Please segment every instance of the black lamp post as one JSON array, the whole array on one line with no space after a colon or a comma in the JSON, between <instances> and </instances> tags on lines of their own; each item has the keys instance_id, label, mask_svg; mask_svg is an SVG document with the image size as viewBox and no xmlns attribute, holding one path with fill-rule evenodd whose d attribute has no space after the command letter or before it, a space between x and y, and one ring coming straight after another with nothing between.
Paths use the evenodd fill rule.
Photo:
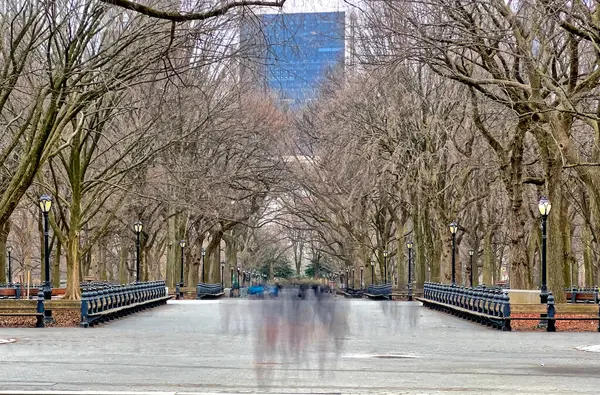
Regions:
<instances>
[{"instance_id":1,"label":"black lamp post","mask_svg":"<svg viewBox=\"0 0 600 395\"><path fill-rule=\"evenodd\" d=\"M413 243L412 241L408 241L406 245L407 245L408 253L408 300L411 301L413 300L412 295L412 253Z\"/></svg>"},{"instance_id":2,"label":"black lamp post","mask_svg":"<svg viewBox=\"0 0 600 395\"><path fill-rule=\"evenodd\" d=\"M9 286L12 285L12 266L11 261L12 246L8 246L7 248L8 258L8 284Z\"/></svg>"},{"instance_id":3,"label":"black lamp post","mask_svg":"<svg viewBox=\"0 0 600 395\"><path fill-rule=\"evenodd\" d=\"M470 262L470 286L473 287L473 275L474 267L473 262L474 250L472 249L469 250Z\"/></svg>"},{"instance_id":4,"label":"black lamp post","mask_svg":"<svg viewBox=\"0 0 600 395\"><path fill-rule=\"evenodd\" d=\"M39 204L44 217L44 261L45 265L44 270L44 285L43 283L44 292L43 290L45 300L51 300L52 288L50 280L50 262L49 239L49 232L48 215L50 211L52 205L52 201L51 197L44 193L39 200Z\"/></svg>"},{"instance_id":5,"label":"black lamp post","mask_svg":"<svg viewBox=\"0 0 600 395\"><path fill-rule=\"evenodd\" d=\"M134 225L134 230L136 234L136 248L137 252L136 257L136 282L140 282L140 235L142 231L143 227L143 226L142 222L138 220Z\"/></svg>"},{"instance_id":6,"label":"black lamp post","mask_svg":"<svg viewBox=\"0 0 600 395\"><path fill-rule=\"evenodd\" d=\"M177 297L178 298L183 298L183 292L182 288L184 287L184 249L186 245L186 241L182 239L181 241L180 239L179 245L181 249L181 261L180 276L179 291Z\"/></svg>"},{"instance_id":7,"label":"black lamp post","mask_svg":"<svg viewBox=\"0 0 600 395\"><path fill-rule=\"evenodd\" d=\"M354 289L355 285L355 268L352 268L352 272L353 286L352 288Z\"/></svg>"},{"instance_id":8,"label":"black lamp post","mask_svg":"<svg viewBox=\"0 0 600 395\"><path fill-rule=\"evenodd\" d=\"M240 276L241 268L239 265L237 268L237 277L238 287L241 287L242 286L242 282L240 280Z\"/></svg>"},{"instance_id":9,"label":"black lamp post","mask_svg":"<svg viewBox=\"0 0 600 395\"><path fill-rule=\"evenodd\" d=\"M541 215L542 221L542 245L541 268L541 288L540 299L542 304L546 304L548 300L547 279L547 219L549 214L551 210L551 204L549 200L545 197L541 197L539 201L538 206Z\"/></svg>"},{"instance_id":10,"label":"black lamp post","mask_svg":"<svg viewBox=\"0 0 600 395\"><path fill-rule=\"evenodd\" d=\"M206 252L204 248L202 248L201 251L201 257L202 275L202 281L204 284L205 280L205 256Z\"/></svg>"},{"instance_id":11,"label":"black lamp post","mask_svg":"<svg viewBox=\"0 0 600 395\"><path fill-rule=\"evenodd\" d=\"M221 283L222 289L224 286L224 272L225 262L221 262L220 267L221 265Z\"/></svg>"},{"instance_id":12,"label":"black lamp post","mask_svg":"<svg viewBox=\"0 0 600 395\"><path fill-rule=\"evenodd\" d=\"M230 265L230 278L231 286L233 289L234 279L234 269L233 265Z\"/></svg>"},{"instance_id":13,"label":"black lamp post","mask_svg":"<svg viewBox=\"0 0 600 395\"><path fill-rule=\"evenodd\" d=\"M451 281L452 285L456 285L456 266L455 268L456 262L456 234L458 229L458 225L455 221L450 224L450 230L452 234L452 269L451 267L452 272Z\"/></svg>"},{"instance_id":14,"label":"black lamp post","mask_svg":"<svg viewBox=\"0 0 600 395\"><path fill-rule=\"evenodd\" d=\"M374 267L375 263L372 259L371 262L371 285L375 284L374 283Z\"/></svg>"}]
</instances>

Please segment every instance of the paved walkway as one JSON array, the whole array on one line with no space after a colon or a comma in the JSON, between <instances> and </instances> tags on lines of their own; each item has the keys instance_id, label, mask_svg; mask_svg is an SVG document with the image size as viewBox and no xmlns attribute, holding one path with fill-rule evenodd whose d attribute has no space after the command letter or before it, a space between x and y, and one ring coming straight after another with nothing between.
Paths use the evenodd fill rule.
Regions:
<instances>
[{"instance_id":1,"label":"paved walkway","mask_svg":"<svg viewBox=\"0 0 600 395\"><path fill-rule=\"evenodd\" d=\"M59 391L64 390L196 392L213 393L432 393L440 392L477 393L545 393L549 391L568 391L572 394L597 392L600 385L600 353L575 350L578 346L600 344L600 333L532 333L502 332L489 329L421 307L417 302L382 302L336 299L330 302L292 301L259 301L224 299L219 301L174 301L164 306L93 328L0 329L0 339L17 339L14 343L0 344L0 391L33 390Z\"/></svg>"}]
</instances>

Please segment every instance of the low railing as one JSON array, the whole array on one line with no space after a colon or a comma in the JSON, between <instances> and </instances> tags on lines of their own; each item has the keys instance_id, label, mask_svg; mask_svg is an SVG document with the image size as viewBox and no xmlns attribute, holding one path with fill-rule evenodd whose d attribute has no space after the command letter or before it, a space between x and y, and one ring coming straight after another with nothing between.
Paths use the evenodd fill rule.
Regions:
<instances>
[{"instance_id":1,"label":"low railing","mask_svg":"<svg viewBox=\"0 0 600 395\"><path fill-rule=\"evenodd\" d=\"M471 288L460 287L455 285L433 283L425 282L424 287L423 299L419 299L429 307L448 312L452 314L478 322L482 324L506 331L511 331L510 320L510 301L508 293L499 288L486 288L482 286Z\"/></svg>"},{"instance_id":2,"label":"low railing","mask_svg":"<svg viewBox=\"0 0 600 395\"><path fill-rule=\"evenodd\" d=\"M85 327L93 326L93 324L105 322L136 312L163 304L171 297L167 296L165 281L153 281L149 282L137 283L126 285L112 285L100 287L89 287L82 292L81 311L81 322L80 326Z\"/></svg>"}]
</instances>

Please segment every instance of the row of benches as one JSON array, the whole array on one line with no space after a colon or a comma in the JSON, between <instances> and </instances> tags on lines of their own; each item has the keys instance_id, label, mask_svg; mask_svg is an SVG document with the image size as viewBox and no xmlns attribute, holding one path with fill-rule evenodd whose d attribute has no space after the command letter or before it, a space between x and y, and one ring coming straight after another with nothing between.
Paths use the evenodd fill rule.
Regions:
<instances>
[{"instance_id":1,"label":"row of benches","mask_svg":"<svg viewBox=\"0 0 600 395\"><path fill-rule=\"evenodd\" d=\"M557 317L557 308L553 294L549 292L547 305L538 304L532 305L511 305L508 293L504 290L479 287L471 288L459 287L454 285L431 283L424 283L424 298L415 298L428 307L442 311L489 326L506 331L511 331L511 321L520 320L536 320L545 324L548 332L556 332L556 321L569 320L579 320L598 321L598 329L600 333L600 306L582 306L562 304L560 308L560 313L579 314L583 313L590 315L586 317ZM512 313L525 313L538 315L536 317L513 316ZM514 312L516 306L521 307Z\"/></svg>"},{"instance_id":2,"label":"row of benches","mask_svg":"<svg viewBox=\"0 0 600 395\"><path fill-rule=\"evenodd\" d=\"M42 290L38 291L37 300L6 300L0 301L0 317L12 317L27 316L36 317L36 327L45 327L45 321L51 320L51 312L56 309L81 309L80 327L89 327L98 323L107 322L114 319L149 308L165 304L170 297L167 294L164 280L126 285L106 285L98 287L86 287L82 293L82 301L44 300Z\"/></svg>"}]
</instances>

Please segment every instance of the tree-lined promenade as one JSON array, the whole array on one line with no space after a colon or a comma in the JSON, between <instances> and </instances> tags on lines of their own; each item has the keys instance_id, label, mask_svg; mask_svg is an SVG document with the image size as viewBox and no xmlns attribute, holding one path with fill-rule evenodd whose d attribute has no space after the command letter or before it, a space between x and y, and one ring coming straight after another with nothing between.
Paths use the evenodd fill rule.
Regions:
<instances>
[{"instance_id":1,"label":"tree-lined promenade","mask_svg":"<svg viewBox=\"0 0 600 395\"><path fill-rule=\"evenodd\" d=\"M346 64L328 71L315 98L300 108L287 108L259 82L261 59L226 32L238 31L259 5L281 8L285 1L226 2L216 8L181 11L178 4L96 0L45 2L6 1L0 7L0 28L7 33L0 40L0 252L10 248L10 256L0 253L0 283L14 282L32 272L36 281L66 282L66 299L80 299L80 281L88 276L119 283L164 279L171 289L177 284L217 283L237 272L261 272L271 279L286 276L344 276L356 289L372 282L407 285L409 244L412 255L411 277L419 288L426 281L471 285L505 282L515 289L547 289L564 302L564 288L573 285L597 286L600 204L598 139L600 135L599 6L590 2L478 1L365 0L350 10L357 19ZM52 199L47 228L38 199L46 193ZM544 196L553 209L545 215L538 206Z\"/></svg>"}]
</instances>

